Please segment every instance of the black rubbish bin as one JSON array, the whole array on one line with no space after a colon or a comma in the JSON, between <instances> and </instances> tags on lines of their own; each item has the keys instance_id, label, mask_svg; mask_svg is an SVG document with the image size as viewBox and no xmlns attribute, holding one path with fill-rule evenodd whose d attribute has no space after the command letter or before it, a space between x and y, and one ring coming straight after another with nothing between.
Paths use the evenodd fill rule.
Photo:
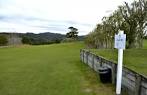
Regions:
<instances>
[{"instance_id":1,"label":"black rubbish bin","mask_svg":"<svg viewBox=\"0 0 147 95\"><path fill-rule=\"evenodd\" d=\"M111 69L107 67L100 67L99 69L100 81L103 83L111 83L112 82L111 75Z\"/></svg>"}]
</instances>

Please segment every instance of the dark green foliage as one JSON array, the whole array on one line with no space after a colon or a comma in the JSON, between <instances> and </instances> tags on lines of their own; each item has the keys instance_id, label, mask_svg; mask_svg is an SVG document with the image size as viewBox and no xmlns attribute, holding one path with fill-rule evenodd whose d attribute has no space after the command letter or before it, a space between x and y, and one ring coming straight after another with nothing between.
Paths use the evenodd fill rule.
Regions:
<instances>
[{"instance_id":1,"label":"dark green foliage","mask_svg":"<svg viewBox=\"0 0 147 95\"><path fill-rule=\"evenodd\" d=\"M23 36L25 37L22 37L22 43L25 44L31 44L31 40L27 37Z\"/></svg>"},{"instance_id":2,"label":"dark green foliage","mask_svg":"<svg viewBox=\"0 0 147 95\"><path fill-rule=\"evenodd\" d=\"M25 44L40 45L47 44L60 43L61 41L65 36L60 34L51 33L47 32L48 33L33 34L35 33L28 33L24 34L22 38L22 42Z\"/></svg>"},{"instance_id":3,"label":"dark green foliage","mask_svg":"<svg viewBox=\"0 0 147 95\"><path fill-rule=\"evenodd\" d=\"M6 36L2 35L0 35L0 46L5 45L8 43L8 40Z\"/></svg>"},{"instance_id":4,"label":"dark green foliage","mask_svg":"<svg viewBox=\"0 0 147 95\"><path fill-rule=\"evenodd\" d=\"M66 35L67 38L71 38L76 39L77 37L78 32L75 32L71 31L73 32L68 32Z\"/></svg>"},{"instance_id":5,"label":"dark green foliage","mask_svg":"<svg viewBox=\"0 0 147 95\"><path fill-rule=\"evenodd\" d=\"M145 39L147 39L147 36L142 37Z\"/></svg>"},{"instance_id":6,"label":"dark green foliage","mask_svg":"<svg viewBox=\"0 0 147 95\"><path fill-rule=\"evenodd\" d=\"M70 29L70 33L69 31L66 35L66 39L67 38L77 39L78 37L78 31L77 33L78 29L73 27L69 27L68 29Z\"/></svg>"}]
</instances>

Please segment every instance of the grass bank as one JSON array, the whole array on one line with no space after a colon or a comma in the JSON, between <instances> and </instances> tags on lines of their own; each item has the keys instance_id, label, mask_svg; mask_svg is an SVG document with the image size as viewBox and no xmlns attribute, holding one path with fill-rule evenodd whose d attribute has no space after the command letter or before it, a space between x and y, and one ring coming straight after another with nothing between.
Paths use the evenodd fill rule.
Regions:
<instances>
[{"instance_id":1,"label":"grass bank","mask_svg":"<svg viewBox=\"0 0 147 95\"><path fill-rule=\"evenodd\" d=\"M123 65L124 65L131 69L147 76L147 40L144 41L144 45L143 49L128 49L124 50L124 61ZM117 62L117 57L118 51L115 49L92 49L91 51L97 54L98 55L102 56L110 60Z\"/></svg>"}]
</instances>

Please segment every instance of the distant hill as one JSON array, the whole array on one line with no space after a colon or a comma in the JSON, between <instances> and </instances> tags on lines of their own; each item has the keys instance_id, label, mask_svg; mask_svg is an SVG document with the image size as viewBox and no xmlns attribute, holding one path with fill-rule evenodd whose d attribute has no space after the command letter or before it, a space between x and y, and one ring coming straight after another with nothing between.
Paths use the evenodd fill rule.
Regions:
<instances>
[{"instance_id":1,"label":"distant hill","mask_svg":"<svg viewBox=\"0 0 147 95\"><path fill-rule=\"evenodd\" d=\"M27 33L22 36L25 36L30 37L36 39L40 39L45 41L49 41L50 39L50 41L55 40L63 40L66 36L64 34L54 33L47 32L43 33L36 34L32 33ZM83 40L85 36L78 36L79 41L80 40Z\"/></svg>"},{"instance_id":2,"label":"distant hill","mask_svg":"<svg viewBox=\"0 0 147 95\"><path fill-rule=\"evenodd\" d=\"M81 36L78 36L78 40L80 41L84 41L85 37L85 35Z\"/></svg>"},{"instance_id":3,"label":"distant hill","mask_svg":"<svg viewBox=\"0 0 147 95\"><path fill-rule=\"evenodd\" d=\"M65 35L56 33L45 32L47 33L38 33L40 34L28 33L22 35L33 39L38 39L46 41L60 40L61 40L65 38Z\"/></svg>"},{"instance_id":4,"label":"distant hill","mask_svg":"<svg viewBox=\"0 0 147 95\"><path fill-rule=\"evenodd\" d=\"M34 33L8 33L2 32L4 33L0 33L0 35L6 35L9 40L8 45L17 44L23 44L21 43L22 39L26 38L25 39L26 42L27 40L27 43L32 44L47 44L56 43L60 43L64 38L65 40L66 36L62 34L56 33L52 33L48 32L36 34ZM79 35L78 40L82 41L80 40L84 40L84 36L80 36Z\"/></svg>"}]
</instances>

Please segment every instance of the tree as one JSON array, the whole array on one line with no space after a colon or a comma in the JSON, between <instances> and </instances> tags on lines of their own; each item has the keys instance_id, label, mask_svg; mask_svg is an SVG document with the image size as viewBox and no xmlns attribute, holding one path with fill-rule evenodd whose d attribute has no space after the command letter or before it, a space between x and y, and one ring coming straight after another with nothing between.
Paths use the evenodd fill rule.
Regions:
<instances>
[{"instance_id":1,"label":"tree","mask_svg":"<svg viewBox=\"0 0 147 95\"><path fill-rule=\"evenodd\" d=\"M143 42L143 37L145 33L144 28L145 30L146 25L147 15L147 1L145 0L139 0L139 2L135 1L130 5L126 2L125 1L125 5L120 7L119 8L122 16L126 23L129 30L127 31L128 47L131 48L141 48L143 45L142 46Z\"/></svg>"},{"instance_id":2,"label":"tree","mask_svg":"<svg viewBox=\"0 0 147 95\"><path fill-rule=\"evenodd\" d=\"M147 29L147 1L145 0L138 0L140 1L135 1L131 4L128 4L126 1L123 6L118 6L120 7L109 16L107 17L103 17L102 22L103 23L97 24L97 25L95 29L90 33L89 34L87 37L86 43L89 45L92 43L93 46L97 48L113 48L114 40L114 35L120 30L124 30L124 31L127 35L127 48L141 48L143 45L143 37L145 36Z\"/></svg>"},{"instance_id":3,"label":"tree","mask_svg":"<svg viewBox=\"0 0 147 95\"><path fill-rule=\"evenodd\" d=\"M0 35L0 46L5 45L8 43L8 40L6 36L2 35Z\"/></svg>"},{"instance_id":4,"label":"tree","mask_svg":"<svg viewBox=\"0 0 147 95\"><path fill-rule=\"evenodd\" d=\"M30 38L24 36L23 38L22 36L22 43L25 44L31 44L31 42Z\"/></svg>"},{"instance_id":5,"label":"tree","mask_svg":"<svg viewBox=\"0 0 147 95\"><path fill-rule=\"evenodd\" d=\"M67 28L71 30L66 34L67 39L68 38L77 39L78 35L78 31L77 33L78 29L73 27L72 27Z\"/></svg>"}]
</instances>

